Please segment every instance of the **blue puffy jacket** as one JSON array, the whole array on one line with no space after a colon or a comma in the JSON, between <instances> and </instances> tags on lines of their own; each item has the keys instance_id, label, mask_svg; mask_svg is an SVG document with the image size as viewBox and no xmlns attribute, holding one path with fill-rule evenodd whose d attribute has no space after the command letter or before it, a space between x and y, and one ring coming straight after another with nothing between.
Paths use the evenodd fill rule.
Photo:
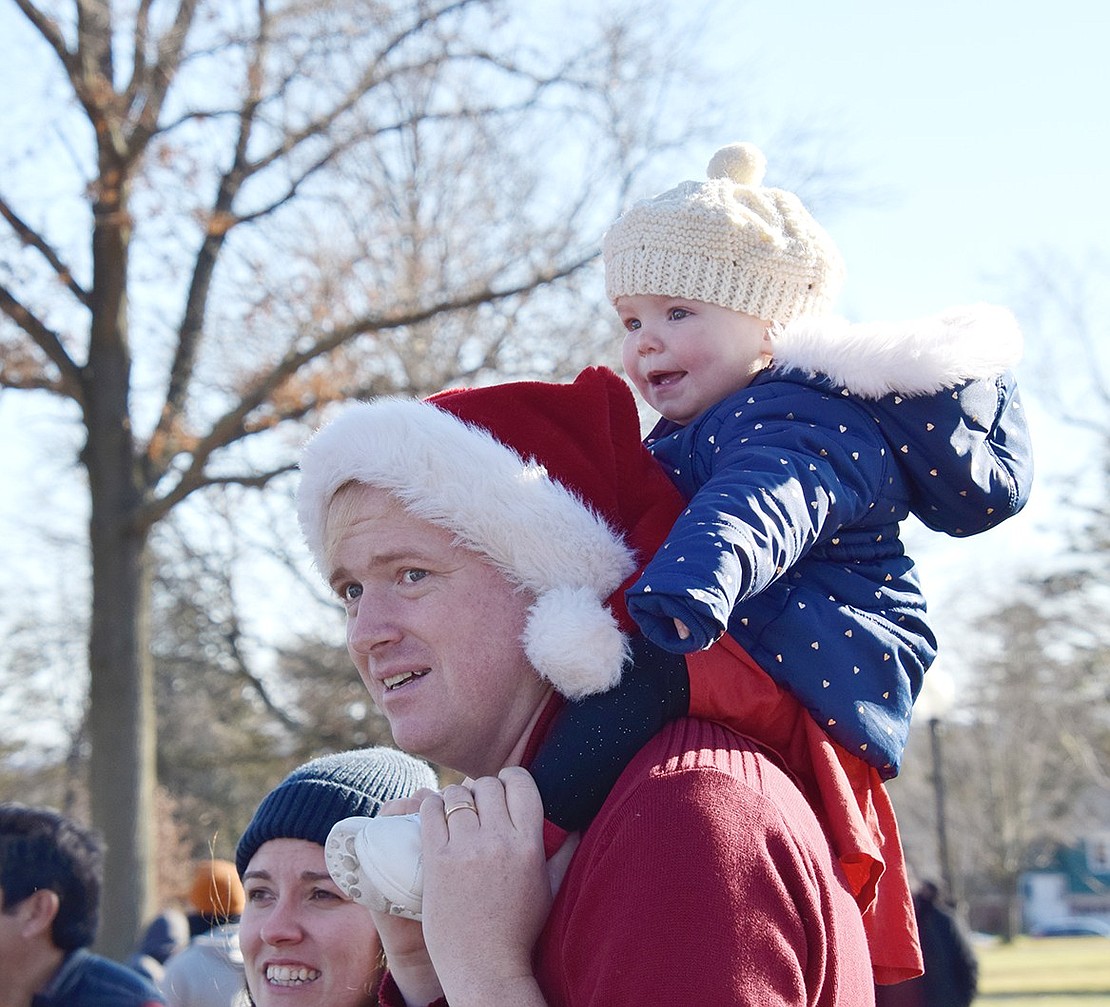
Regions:
<instances>
[{"instance_id":1,"label":"blue puffy jacket","mask_svg":"<svg viewBox=\"0 0 1110 1007\"><path fill-rule=\"evenodd\" d=\"M1021 510L1029 493L1033 467L1028 429L1010 367L1020 354L1021 334L1008 311L980 306L901 326L851 326L841 322L793 323L775 334L774 364L741 391L712 407L683 428L663 420L646 442L691 504L626 596L629 611L650 641L676 652L705 648L727 630L774 679L793 692L835 740L888 777L896 775L908 734L911 707L937 648L912 560L904 552L898 526L911 512L932 529L960 537L980 533ZM677 616L692 632L680 641L673 622Z\"/></svg>"}]
</instances>

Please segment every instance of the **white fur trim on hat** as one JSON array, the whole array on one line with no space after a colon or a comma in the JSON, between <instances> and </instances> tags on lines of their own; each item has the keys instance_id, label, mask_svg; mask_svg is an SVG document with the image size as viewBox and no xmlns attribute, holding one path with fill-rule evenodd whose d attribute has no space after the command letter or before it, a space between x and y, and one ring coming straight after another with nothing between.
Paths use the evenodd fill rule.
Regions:
<instances>
[{"instance_id":1,"label":"white fur trim on hat","mask_svg":"<svg viewBox=\"0 0 1110 1007\"><path fill-rule=\"evenodd\" d=\"M428 402L386 397L372 402L351 404L308 442L302 455L298 508L302 529L318 566L324 573L324 534L327 511L335 491L354 480L393 492L409 512L455 534L462 545L482 555L510 579L535 595L524 636L526 651L537 671L570 699L609 689L619 679L625 656L625 640L604 601L635 568L633 552L606 521L532 459L524 459L481 427L471 425Z\"/></svg>"}]
</instances>

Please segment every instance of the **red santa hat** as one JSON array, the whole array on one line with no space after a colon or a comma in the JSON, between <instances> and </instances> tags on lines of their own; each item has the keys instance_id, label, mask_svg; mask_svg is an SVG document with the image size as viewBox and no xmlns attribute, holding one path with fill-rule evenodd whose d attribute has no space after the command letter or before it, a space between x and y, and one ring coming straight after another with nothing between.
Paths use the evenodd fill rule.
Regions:
<instances>
[{"instance_id":1,"label":"red santa hat","mask_svg":"<svg viewBox=\"0 0 1110 1007\"><path fill-rule=\"evenodd\" d=\"M445 391L425 400L387 397L347 406L308 442L302 456L298 509L302 528L318 566L323 570L326 512L337 489L352 481L380 487L394 494L411 514L448 530L534 596L522 641L531 664L564 695L571 699L607 690L618 682L628 653L625 633L633 628L623 604L623 590L662 541L684 503L662 469L642 445L635 402L626 384L608 368L589 368L570 384L523 382Z\"/></svg>"}]
</instances>

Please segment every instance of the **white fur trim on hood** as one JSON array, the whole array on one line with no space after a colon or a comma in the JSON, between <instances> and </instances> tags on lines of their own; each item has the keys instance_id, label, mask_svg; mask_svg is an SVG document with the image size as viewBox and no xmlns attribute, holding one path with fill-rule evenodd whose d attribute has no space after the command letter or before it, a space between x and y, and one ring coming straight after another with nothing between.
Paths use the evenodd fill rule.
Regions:
<instances>
[{"instance_id":1,"label":"white fur trim on hood","mask_svg":"<svg viewBox=\"0 0 1110 1007\"><path fill-rule=\"evenodd\" d=\"M775 366L828 376L838 385L864 398L877 399L894 392L907 396L931 394L976 379L994 377L1013 367L1021 357L1023 341L1019 325L1010 311L999 306L981 304L950 309L935 316L912 321L851 324L839 318L801 318L771 329L772 351Z\"/></svg>"}]
</instances>

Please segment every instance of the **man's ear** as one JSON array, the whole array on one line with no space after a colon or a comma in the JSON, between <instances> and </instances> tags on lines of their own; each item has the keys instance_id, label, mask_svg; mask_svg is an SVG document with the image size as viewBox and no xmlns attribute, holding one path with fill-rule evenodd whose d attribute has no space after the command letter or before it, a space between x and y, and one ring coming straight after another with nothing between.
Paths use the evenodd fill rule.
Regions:
<instances>
[{"instance_id":1,"label":"man's ear","mask_svg":"<svg viewBox=\"0 0 1110 1007\"><path fill-rule=\"evenodd\" d=\"M48 934L60 907L60 900L57 893L48 889L39 889L20 902L16 909L16 913L19 919L21 935L27 938L36 937L44 933Z\"/></svg>"}]
</instances>

